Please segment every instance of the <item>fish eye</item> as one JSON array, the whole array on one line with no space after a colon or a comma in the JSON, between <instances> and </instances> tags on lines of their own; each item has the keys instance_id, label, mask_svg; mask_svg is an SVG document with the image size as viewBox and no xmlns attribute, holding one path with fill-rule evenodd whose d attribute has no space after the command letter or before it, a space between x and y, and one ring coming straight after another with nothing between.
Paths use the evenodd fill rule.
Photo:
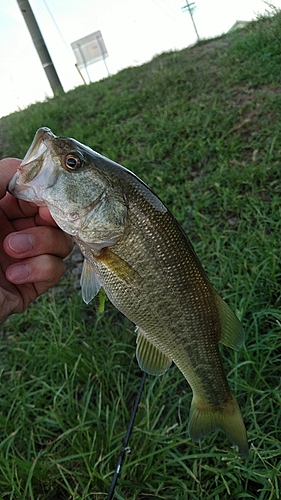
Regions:
<instances>
[{"instance_id":1,"label":"fish eye","mask_svg":"<svg viewBox=\"0 0 281 500\"><path fill-rule=\"evenodd\" d=\"M70 154L65 157L65 167L70 171L78 170L82 165L83 163L80 157L72 154Z\"/></svg>"}]
</instances>

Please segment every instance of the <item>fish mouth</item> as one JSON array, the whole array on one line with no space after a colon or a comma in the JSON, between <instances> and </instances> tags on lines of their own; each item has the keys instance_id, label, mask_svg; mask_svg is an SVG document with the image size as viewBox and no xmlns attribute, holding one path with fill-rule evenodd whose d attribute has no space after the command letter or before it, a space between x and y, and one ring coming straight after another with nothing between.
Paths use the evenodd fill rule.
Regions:
<instances>
[{"instance_id":1,"label":"fish mouth","mask_svg":"<svg viewBox=\"0 0 281 500\"><path fill-rule=\"evenodd\" d=\"M28 150L18 168L17 172L15 173L8 186L8 191L13 195L27 201L33 201L37 203L42 201L41 199L40 182L38 185L38 174L40 177L41 171L41 166L37 169L32 169L32 163L39 161L39 165L43 163L45 154L50 148L52 139L57 138L48 127L43 127L38 129L32 142ZM32 184L35 178L37 179L37 185ZM41 158L43 162L40 162ZM39 204L43 204L43 202Z\"/></svg>"},{"instance_id":2,"label":"fish mouth","mask_svg":"<svg viewBox=\"0 0 281 500\"><path fill-rule=\"evenodd\" d=\"M51 139L56 137L48 127L43 127L38 129L32 142L32 143L23 159L19 167L19 168L27 165L33 161L39 159L45 153L49 146Z\"/></svg>"}]
</instances>

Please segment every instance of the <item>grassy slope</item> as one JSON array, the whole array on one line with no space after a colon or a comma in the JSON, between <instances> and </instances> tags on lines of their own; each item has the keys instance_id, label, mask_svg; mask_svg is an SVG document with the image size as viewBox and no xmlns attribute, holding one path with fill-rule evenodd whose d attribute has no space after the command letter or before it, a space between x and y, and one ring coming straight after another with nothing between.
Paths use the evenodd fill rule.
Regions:
<instances>
[{"instance_id":1,"label":"grassy slope","mask_svg":"<svg viewBox=\"0 0 281 500\"><path fill-rule=\"evenodd\" d=\"M47 125L57 134L72 136L131 169L153 188L183 225L187 224L190 206L194 200L193 217L188 228L188 233L214 285L243 321L247 336L245 345L238 354L222 348L222 355L231 386L240 404L245 420L252 449L249 463L243 462L222 433L213 433L197 445L186 434L191 391L178 370L173 368L160 379L148 378L130 444L132 452L127 456L118 485L116 498L127 500L138 499L236 499L245 498L273 500L281 497L280 472L280 320L280 194L280 114L281 14L277 13L272 19L262 19L242 31L178 52L163 54L144 66L124 70L115 76L11 115L0 121L0 155L24 155L38 127ZM71 285L71 279L67 274L58 289L53 289L21 316L11 318L1 327L0 448L0 498L18 500L105 499L141 375L134 358L134 336L132 326L109 305L103 317L97 317L92 306L85 306ZM200 173L209 152L211 156L202 179Z\"/></svg>"}]
</instances>

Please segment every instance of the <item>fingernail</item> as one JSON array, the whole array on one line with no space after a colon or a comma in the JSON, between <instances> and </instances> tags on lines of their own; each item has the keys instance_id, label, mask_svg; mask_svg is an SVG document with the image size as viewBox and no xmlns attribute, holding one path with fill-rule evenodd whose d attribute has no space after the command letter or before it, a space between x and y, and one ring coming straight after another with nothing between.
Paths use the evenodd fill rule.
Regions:
<instances>
[{"instance_id":1,"label":"fingernail","mask_svg":"<svg viewBox=\"0 0 281 500\"><path fill-rule=\"evenodd\" d=\"M20 234L14 233L9 236L8 243L9 247L15 252L20 254L28 251L32 249L33 245L33 243L31 237L27 234Z\"/></svg>"},{"instance_id":2,"label":"fingernail","mask_svg":"<svg viewBox=\"0 0 281 500\"><path fill-rule=\"evenodd\" d=\"M13 282L21 282L27 279L29 275L29 270L27 266L23 264L17 264L19 265L14 265L9 268L6 275L9 280Z\"/></svg>"}]
</instances>

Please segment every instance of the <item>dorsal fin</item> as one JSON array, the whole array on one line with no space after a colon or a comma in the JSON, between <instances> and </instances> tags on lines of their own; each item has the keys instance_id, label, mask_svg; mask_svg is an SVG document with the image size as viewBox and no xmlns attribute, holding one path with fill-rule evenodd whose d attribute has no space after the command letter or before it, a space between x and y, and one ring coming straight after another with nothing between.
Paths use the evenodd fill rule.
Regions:
<instances>
[{"instance_id":1,"label":"dorsal fin","mask_svg":"<svg viewBox=\"0 0 281 500\"><path fill-rule=\"evenodd\" d=\"M220 313L221 323L222 328L220 342L223 344L236 350L240 349L244 341L245 335L242 325L228 305L224 302L218 294L216 296Z\"/></svg>"}]
</instances>

